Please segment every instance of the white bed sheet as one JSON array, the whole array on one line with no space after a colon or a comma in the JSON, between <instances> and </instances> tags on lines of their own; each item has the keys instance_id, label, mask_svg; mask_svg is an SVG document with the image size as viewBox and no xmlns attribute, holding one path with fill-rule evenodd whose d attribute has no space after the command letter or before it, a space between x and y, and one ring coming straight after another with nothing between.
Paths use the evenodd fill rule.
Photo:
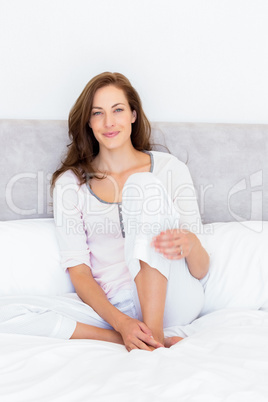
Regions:
<instances>
[{"instance_id":1,"label":"white bed sheet","mask_svg":"<svg viewBox=\"0 0 268 402\"><path fill-rule=\"evenodd\" d=\"M161 348L153 352L137 350L128 353L123 346L110 343L90 340L72 340L68 341L29 336L0 334L0 402L84 402L93 401L156 402L165 401L248 402L268 402L268 313L264 311L242 310L221 310L202 317L189 325L176 329L176 332L189 336L170 349Z\"/></svg>"}]
</instances>

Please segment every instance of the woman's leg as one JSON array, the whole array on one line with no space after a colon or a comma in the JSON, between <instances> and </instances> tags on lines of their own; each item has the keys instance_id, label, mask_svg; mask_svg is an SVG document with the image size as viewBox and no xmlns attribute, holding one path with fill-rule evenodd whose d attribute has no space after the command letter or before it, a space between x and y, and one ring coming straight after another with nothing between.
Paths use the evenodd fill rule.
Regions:
<instances>
[{"instance_id":1,"label":"woman's leg","mask_svg":"<svg viewBox=\"0 0 268 402\"><path fill-rule=\"evenodd\" d=\"M82 323L78 322L77 321L76 326L76 327L70 339L88 339L105 341L124 345L122 338L120 334L114 330L101 328Z\"/></svg>"},{"instance_id":2,"label":"woman's leg","mask_svg":"<svg viewBox=\"0 0 268 402\"><path fill-rule=\"evenodd\" d=\"M17 297L15 301L10 298L7 300L1 300L2 305L0 307L0 333L18 334L25 335L38 336L65 339L69 339L74 331L76 324L76 320L62 315L62 314L52 310L48 307L38 304L40 300L32 300L30 304L26 302L23 297Z\"/></svg>"},{"instance_id":3,"label":"woman's leg","mask_svg":"<svg viewBox=\"0 0 268 402\"><path fill-rule=\"evenodd\" d=\"M76 294L72 294L70 297L66 296L51 297L35 296L26 296L0 297L0 333L8 333L56 338L61 339L93 339L106 341L123 344L120 334L115 331L94 311L87 305L80 300Z\"/></svg>"},{"instance_id":4,"label":"woman's leg","mask_svg":"<svg viewBox=\"0 0 268 402\"><path fill-rule=\"evenodd\" d=\"M143 320L143 321L152 331L154 338L158 341L163 344L164 342L163 322L165 306L167 283L167 278L158 271L158 270L151 267L144 261L140 261L140 266L141 268L135 279Z\"/></svg>"},{"instance_id":5,"label":"woman's leg","mask_svg":"<svg viewBox=\"0 0 268 402\"><path fill-rule=\"evenodd\" d=\"M179 227L179 216L161 182L153 175L149 173L138 173L130 177L127 182L123 194L123 217L126 237L125 246L125 258L134 281L134 298L139 317L154 331L157 337L163 337L163 328L187 324L196 318L202 307L204 299L203 288L199 281L191 276L185 260L172 261L167 259L155 251L151 245L152 237L165 230Z\"/></svg>"},{"instance_id":6,"label":"woman's leg","mask_svg":"<svg viewBox=\"0 0 268 402\"><path fill-rule=\"evenodd\" d=\"M79 301L78 296L76 296L76 300L78 300L78 304L80 306L79 311L74 312L78 320L76 327L73 334L72 333L71 339L92 339L111 342L119 344L124 344L123 340L120 334L116 331L106 322L94 311L87 305ZM132 291L122 290L116 293L116 294L110 301L113 305L125 314L133 318L136 318L136 312L132 297Z\"/></svg>"}]
</instances>

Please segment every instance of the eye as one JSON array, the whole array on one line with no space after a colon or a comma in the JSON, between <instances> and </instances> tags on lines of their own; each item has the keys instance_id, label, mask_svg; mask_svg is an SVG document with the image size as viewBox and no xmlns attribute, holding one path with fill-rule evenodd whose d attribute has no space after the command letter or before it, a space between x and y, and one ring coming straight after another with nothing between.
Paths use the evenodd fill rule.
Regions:
<instances>
[{"instance_id":1,"label":"eye","mask_svg":"<svg viewBox=\"0 0 268 402\"><path fill-rule=\"evenodd\" d=\"M124 110L122 108L118 108L114 110L116 111L114 112L120 112Z\"/></svg>"},{"instance_id":2,"label":"eye","mask_svg":"<svg viewBox=\"0 0 268 402\"><path fill-rule=\"evenodd\" d=\"M99 111L95 111L97 112L92 112L93 117L94 116L97 116L101 114L101 112Z\"/></svg>"}]
</instances>

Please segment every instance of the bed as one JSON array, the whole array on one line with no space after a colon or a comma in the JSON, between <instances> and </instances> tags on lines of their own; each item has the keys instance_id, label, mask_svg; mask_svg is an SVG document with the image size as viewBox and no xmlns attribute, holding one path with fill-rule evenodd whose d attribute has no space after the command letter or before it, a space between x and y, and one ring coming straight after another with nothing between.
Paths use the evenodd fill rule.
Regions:
<instances>
[{"instance_id":1,"label":"bed","mask_svg":"<svg viewBox=\"0 0 268 402\"><path fill-rule=\"evenodd\" d=\"M0 402L54 402L112 401L145 402L149 401L268 402L268 157L268 125L164 123L152 123L154 148L166 152L171 152L187 164L192 175L204 224L202 237L211 259L210 274L205 286L205 303L199 318L187 326L171 329L168 334L183 336L183 340L170 348L160 348L152 352L137 350L128 353L124 346L93 340L67 340L6 333L0 316ZM75 294L69 276L61 270L58 246L56 242L49 186L51 174L58 166L68 143L66 121L0 120L1 157L0 232L1 241L0 298L6 302L28 298L29 303L37 297L48 303L68 303Z\"/></svg>"}]
</instances>

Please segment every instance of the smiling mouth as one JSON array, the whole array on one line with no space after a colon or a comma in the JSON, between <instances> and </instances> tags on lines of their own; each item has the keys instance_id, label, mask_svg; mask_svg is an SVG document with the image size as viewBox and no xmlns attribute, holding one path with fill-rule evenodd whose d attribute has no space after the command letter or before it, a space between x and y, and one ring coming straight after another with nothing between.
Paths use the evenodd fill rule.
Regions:
<instances>
[{"instance_id":1,"label":"smiling mouth","mask_svg":"<svg viewBox=\"0 0 268 402\"><path fill-rule=\"evenodd\" d=\"M112 138L116 136L119 132L120 131L111 131L113 132L109 132L103 133L104 136L108 138Z\"/></svg>"}]
</instances>

